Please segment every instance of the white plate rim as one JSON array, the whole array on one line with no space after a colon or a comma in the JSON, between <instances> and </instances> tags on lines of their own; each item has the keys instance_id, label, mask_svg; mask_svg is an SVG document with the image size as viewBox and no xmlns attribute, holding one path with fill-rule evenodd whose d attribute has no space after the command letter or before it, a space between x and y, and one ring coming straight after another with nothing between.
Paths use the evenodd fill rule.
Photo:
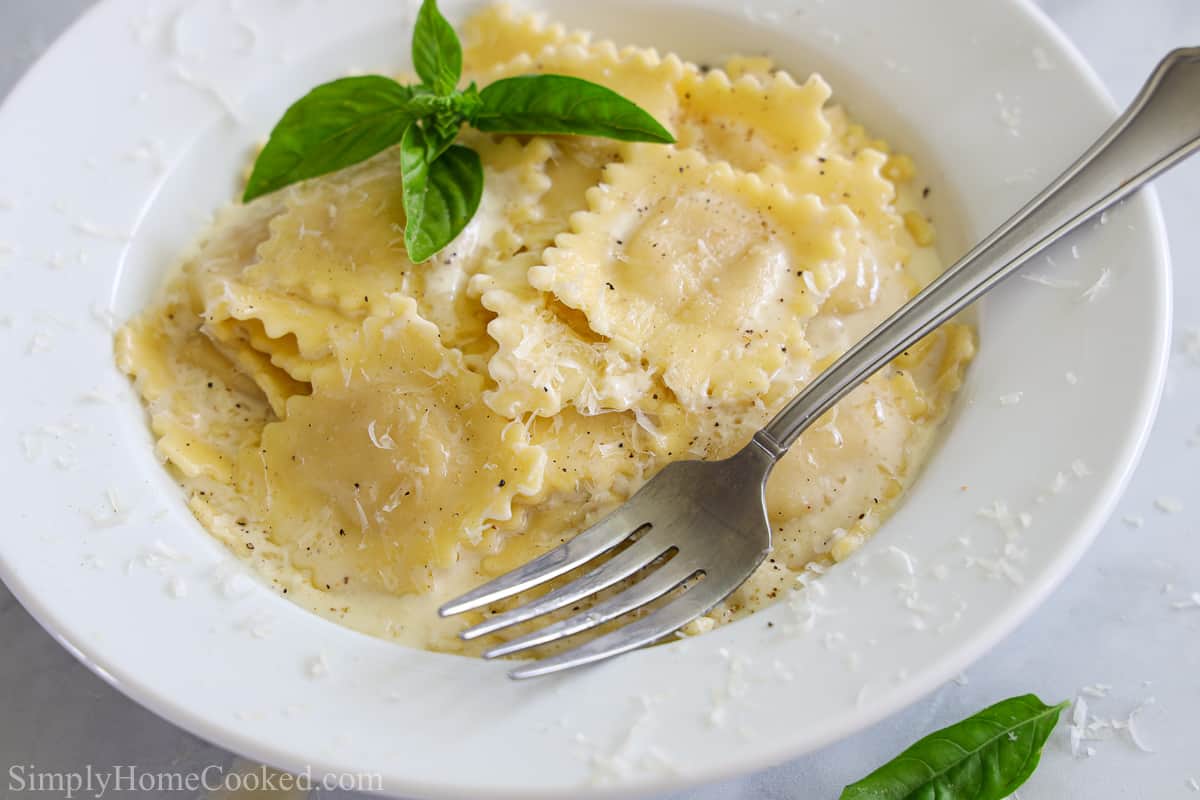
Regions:
<instances>
[{"instance_id":1,"label":"white plate rim","mask_svg":"<svg viewBox=\"0 0 1200 800\"><path fill-rule=\"evenodd\" d=\"M970 646L960 648L938 669L944 680L971 663L1023 621L1065 577L1086 550L1113 509L1130 476L1146 440L1162 390L1169 347L1170 305L1169 269L1163 268L1164 290L1153 364L1149 367L1154 379L1143 387L1139 403L1138 425L1127 432L1121 469L1112 475L1101 491L1105 501L1093 506L1071 541L1071 547L1030 591L1024 591L1004 616L994 618L988 627L975 633ZM92 671L142 705L212 741L281 767L297 766L294 756L231 730L192 716L188 710L171 699L143 691L135 672L88 652L86 647L78 646L42 603L6 560L0 557L0 576L30 613L69 651ZM889 694L886 701L847 720L842 727L828 729L820 743L807 745L808 750L836 740L885 717L929 693L939 682L912 682ZM1057 55L1067 55L1073 68L1087 80L1089 90L1115 111L1114 104L1096 75L1074 46L1030 0L1007 0L1008 5L1035 20L1057 42ZM695 771L686 781L640 782L635 790L644 792L718 779L775 763L797 751L785 745L771 749L764 748L757 760L744 759L732 770ZM1152 260L1157 264L1168 264L1165 229L1156 196L1151 189L1136 200L1148 222ZM401 793L415 793L425 796L450 796L454 792L445 786L410 784L398 788ZM92 8L71 27L72 32L85 26L104 4ZM38 79L36 65L13 90L13 95ZM56 42L42 58L48 60L57 57L69 33ZM335 760L322 767L318 759L305 759L322 771L337 772ZM535 796L537 792L508 793L502 790L490 795L496 797ZM610 787L615 794L627 794L632 785ZM590 790L603 795L609 791L603 787ZM0 105L0 120L6 109Z\"/></svg>"}]
</instances>

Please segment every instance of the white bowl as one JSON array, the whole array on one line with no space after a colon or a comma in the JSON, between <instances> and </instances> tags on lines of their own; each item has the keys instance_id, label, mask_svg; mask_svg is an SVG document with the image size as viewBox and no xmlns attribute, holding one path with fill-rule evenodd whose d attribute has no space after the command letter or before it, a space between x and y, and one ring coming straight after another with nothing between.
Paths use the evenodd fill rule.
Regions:
<instances>
[{"instance_id":1,"label":"white bowl","mask_svg":"<svg viewBox=\"0 0 1200 800\"><path fill-rule=\"evenodd\" d=\"M901 509L865 548L797 599L700 638L635 653L596 668L518 685L504 678L505 665L415 651L353 633L304 612L253 579L195 522L152 451L141 408L112 364L108 310L122 320L144 305L174 256L233 193L236 173L285 104L314 84L354 68L381 70L403 65L410 19L393 0L360 0L352 5L257 3L107 0L86 16L33 69L0 110L0 237L17 251L0 256L10 330L0 330L4 426L22 444L0 452L7 487L0 574L29 611L86 665L134 699L203 738L283 768L380 774L384 792L408 796L539 797L562 793L643 792L711 780L778 762L843 737L912 702L959 672L1028 615L1074 564L1109 513L1137 457L1155 408L1167 351L1169 275L1162 227L1154 196L1144 192L1080 235L1030 271L1079 284L1061 289L1017 278L986 299L980 316L982 348L940 448ZM799 76L819 69L861 122L917 158L931 187L948 257L999 222L1095 138L1113 116L1113 105L1077 53L1031 6L1012 0L827 3L767 0L730 7L725 0L584 3L545 3L558 17L625 41L675 49L692 60L766 51ZM1032 523L1009 535L1026 557L1000 561L1007 539L998 522L977 513L997 500ZM1111 285L1082 298L1106 268ZM453 18L469 4L446 2Z\"/></svg>"}]
</instances>

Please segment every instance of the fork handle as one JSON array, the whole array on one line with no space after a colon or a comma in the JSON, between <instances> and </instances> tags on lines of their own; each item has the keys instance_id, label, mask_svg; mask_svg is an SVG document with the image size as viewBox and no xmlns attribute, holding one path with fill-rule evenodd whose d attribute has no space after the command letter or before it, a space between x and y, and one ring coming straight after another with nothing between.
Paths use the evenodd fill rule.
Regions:
<instances>
[{"instance_id":1,"label":"fork handle","mask_svg":"<svg viewBox=\"0 0 1200 800\"><path fill-rule=\"evenodd\" d=\"M776 459L782 456L806 428L873 373L998 284L1025 263L1083 223L1129 195L1200 148L1200 47L1175 49L1162 60L1130 106L1102 136L1057 179L906 304L881 323L811 382L754 437L754 441Z\"/></svg>"}]
</instances>

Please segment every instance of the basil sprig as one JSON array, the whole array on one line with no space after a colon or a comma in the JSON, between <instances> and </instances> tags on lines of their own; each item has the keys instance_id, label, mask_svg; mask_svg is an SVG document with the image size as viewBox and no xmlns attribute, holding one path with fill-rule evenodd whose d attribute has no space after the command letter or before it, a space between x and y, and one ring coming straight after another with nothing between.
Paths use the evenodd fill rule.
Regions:
<instances>
[{"instance_id":1,"label":"basil sprig","mask_svg":"<svg viewBox=\"0 0 1200 800\"><path fill-rule=\"evenodd\" d=\"M970 717L921 739L890 762L843 790L839 800L917 800L924 797L942 800L1001 800L1010 796L1031 776L1038 764L1042 748L1067 703L1048 706L1032 694L1006 699Z\"/></svg>"},{"instance_id":2,"label":"basil sprig","mask_svg":"<svg viewBox=\"0 0 1200 800\"><path fill-rule=\"evenodd\" d=\"M415 22L412 40L412 62L421 84L407 87L387 77L374 75L341 79L318 86L286 110L256 161L242 199L246 202L298 182L343 169L399 144L406 224L404 242L412 262L419 263L435 255L461 232L477 210L482 194L484 175L478 153L453 143L463 123L491 133L588 135L626 141L673 143L673 136L645 110L610 89L582 79L559 75L529 75L498 80L481 91L473 84L458 90L462 69L462 49L456 33L439 11L435 0L424 0Z\"/></svg>"}]
</instances>

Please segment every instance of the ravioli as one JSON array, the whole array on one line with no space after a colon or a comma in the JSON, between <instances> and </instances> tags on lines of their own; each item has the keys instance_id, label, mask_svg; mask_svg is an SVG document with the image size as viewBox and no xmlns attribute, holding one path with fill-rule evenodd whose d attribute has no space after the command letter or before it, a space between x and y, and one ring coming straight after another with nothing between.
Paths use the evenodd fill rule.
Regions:
<instances>
[{"instance_id":1,"label":"ravioli","mask_svg":"<svg viewBox=\"0 0 1200 800\"><path fill-rule=\"evenodd\" d=\"M406 298L389 315L370 317L355 335L337 344L337 362L314 373L312 394L289 399L284 419L264 426L260 451L265 474L262 500L274 540L293 543L294 563L312 571L319 586L365 577L387 592L429 591L434 572L452 565L461 544L479 543L488 521L510 519L513 496L534 494L540 489L545 453L529 443L524 426L494 414L482 401L483 378L464 368L461 354L440 344L436 327L416 315L416 304Z\"/></svg>"},{"instance_id":2,"label":"ravioli","mask_svg":"<svg viewBox=\"0 0 1200 800\"><path fill-rule=\"evenodd\" d=\"M831 126L824 113L824 108L831 95L831 89L820 76L813 75L803 84L796 84L787 73L780 72L765 76L748 72L732 79L726 71L717 69L705 73L687 72L677 90L681 97L681 120L678 139L685 147L694 148L747 172L760 172L769 166L789 163L803 158L824 155L832 148Z\"/></svg>"},{"instance_id":3,"label":"ravioli","mask_svg":"<svg viewBox=\"0 0 1200 800\"><path fill-rule=\"evenodd\" d=\"M710 163L694 152L643 146L630 159L607 168L604 181L591 195L590 213L573 218L573 232L563 235L545 255L546 265L530 269L529 282L586 314L589 326L632 357L646 360L687 408L698 411L710 402L746 401L765 392L773 375L804 349L803 326L835 284L833 263L842 255L841 238L854 230L855 218L842 207L827 207L811 196L797 197L734 170L723 162Z\"/></svg>"},{"instance_id":4,"label":"ravioli","mask_svg":"<svg viewBox=\"0 0 1200 800\"><path fill-rule=\"evenodd\" d=\"M587 44L592 36L586 31L569 30L561 24L549 22L544 15L517 12L509 3L497 3L481 10L464 22L461 31L464 72L469 75L490 67L508 62L522 55L530 56L550 47L560 47L565 44Z\"/></svg>"}]
</instances>

